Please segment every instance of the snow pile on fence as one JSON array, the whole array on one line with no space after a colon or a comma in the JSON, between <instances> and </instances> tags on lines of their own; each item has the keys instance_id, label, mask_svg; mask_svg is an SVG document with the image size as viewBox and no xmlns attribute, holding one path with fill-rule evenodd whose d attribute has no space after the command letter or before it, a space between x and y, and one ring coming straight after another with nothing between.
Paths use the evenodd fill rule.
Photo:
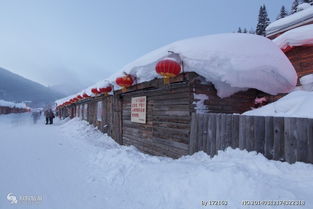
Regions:
<instances>
[{"instance_id":1,"label":"snow pile on fence","mask_svg":"<svg viewBox=\"0 0 313 209\"><path fill-rule=\"evenodd\" d=\"M16 103L3 100L0 100L0 107L4 107L17 108L22 108L20 109L24 108L28 108L27 107L25 103Z\"/></svg>"},{"instance_id":2,"label":"snow pile on fence","mask_svg":"<svg viewBox=\"0 0 313 209\"><path fill-rule=\"evenodd\" d=\"M300 90L292 92L284 97L273 103L267 105L260 108L245 112L244 115L266 116L289 117L290 117L313 118L313 91L304 91Z\"/></svg>"},{"instance_id":3,"label":"snow pile on fence","mask_svg":"<svg viewBox=\"0 0 313 209\"><path fill-rule=\"evenodd\" d=\"M295 13L286 17L280 19L270 24L266 29L266 31L267 35L272 34L281 30L285 28L287 28L296 24L302 22L304 23L313 18L313 6L308 6L310 7L305 7L301 8L304 10ZM299 8L303 6L301 5L299 5Z\"/></svg>"},{"instance_id":4,"label":"snow pile on fence","mask_svg":"<svg viewBox=\"0 0 313 209\"><path fill-rule=\"evenodd\" d=\"M288 59L274 43L266 38L260 36L248 34L218 34L188 39L175 42L153 51L122 68L121 71L113 75L104 81L114 84L115 90L120 88L115 83L115 79L125 73L131 74L136 77L138 83L149 81L159 76L155 70L156 63L168 56L170 50L179 54L183 60L185 72L195 72L204 77L208 81L214 84L220 97L226 97L232 95L233 93L251 88L255 88L273 95L280 93L285 93L289 92L295 87L297 79L296 73L292 65ZM94 86L83 91L88 93ZM59 104L67 100L63 99L56 102Z\"/></svg>"},{"instance_id":5,"label":"snow pile on fence","mask_svg":"<svg viewBox=\"0 0 313 209\"><path fill-rule=\"evenodd\" d=\"M313 24L309 24L311 25L307 25L300 27L294 29L286 32L281 35L273 40L273 42L283 50L285 50L292 47L298 46L313 45Z\"/></svg>"}]
</instances>

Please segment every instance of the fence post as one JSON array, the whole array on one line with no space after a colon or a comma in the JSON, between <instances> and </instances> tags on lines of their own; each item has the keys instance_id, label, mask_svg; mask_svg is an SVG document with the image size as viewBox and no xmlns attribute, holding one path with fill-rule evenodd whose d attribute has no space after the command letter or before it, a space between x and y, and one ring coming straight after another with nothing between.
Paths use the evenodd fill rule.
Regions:
<instances>
[{"instance_id":1,"label":"fence post","mask_svg":"<svg viewBox=\"0 0 313 209\"><path fill-rule=\"evenodd\" d=\"M210 145L210 149L208 150L210 154L211 158L212 157L217 154L216 143L216 114L210 114L208 124L209 125L208 130L208 145Z\"/></svg>"},{"instance_id":2,"label":"fence post","mask_svg":"<svg viewBox=\"0 0 313 209\"><path fill-rule=\"evenodd\" d=\"M254 146L254 150L260 153L264 154L265 148L264 149L265 141L265 117L254 116L254 140L255 138Z\"/></svg>"},{"instance_id":3,"label":"fence post","mask_svg":"<svg viewBox=\"0 0 313 209\"><path fill-rule=\"evenodd\" d=\"M284 160L285 158L285 153L284 155L285 150L284 147L285 139L284 141L285 136L284 131L286 127L286 123L284 122L284 118L280 117L274 117L273 120L274 129L274 133L273 152L273 159L276 160ZM287 123L288 125L288 120Z\"/></svg>"},{"instance_id":4,"label":"fence post","mask_svg":"<svg viewBox=\"0 0 313 209\"><path fill-rule=\"evenodd\" d=\"M196 118L197 114L196 113L192 113L191 122L190 138L189 141L189 153L190 155L194 153L195 153L197 145L197 116Z\"/></svg>"},{"instance_id":5,"label":"fence post","mask_svg":"<svg viewBox=\"0 0 313 209\"><path fill-rule=\"evenodd\" d=\"M297 118L296 121L295 127L297 132L297 136L296 141L297 139L296 152L296 161L307 162L308 162L308 133L308 119L302 118Z\"/></svg>"},{"instance_id":6,"label":"fence post","mask_svg":"<svg viewBox=\"0 0 313 209\"><path fill-rule=\"evenodd\" d=\"M267 157L269 159L273 159L273 152L274 134L274 130L273 117L265 117L265 138L264 153L265 157Z\"/></svg>"},{"instance_id":7,"label":"fence post","mask_svg":"<svg viewBox=\"0 0 313 209\"><path fill-rule=\"evenodd\" d=\"M232 132L231 147L234 148L234 149L239 147L239 115L232 115Z\"/></svg>"},{"instance_id":8,"label":"fence post","mask_svg":"<svg viewBox=\"0 0 313 209\"><path fill-rule=\"evenodd\" d=\"M296 162L296 156L297 130L292 127L295 126L296 122L296 119L294 118L285 118L284 120L285 132L284 130L285 141L284 148L285 154L285 158L287 162L292 163Z\"/></svg>"}]
</instances>

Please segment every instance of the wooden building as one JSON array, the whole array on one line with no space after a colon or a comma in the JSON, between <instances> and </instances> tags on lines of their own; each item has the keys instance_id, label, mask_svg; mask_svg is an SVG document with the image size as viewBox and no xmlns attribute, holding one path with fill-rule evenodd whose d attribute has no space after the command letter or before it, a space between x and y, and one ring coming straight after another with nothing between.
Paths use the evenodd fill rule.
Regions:
<instances>
[{"instance_id":1,"label":"wooden building","mask_svg":"<svg viewBox=\"0 0 313 209\"><path fill-rule=\"evenodd\" d=\"M303 40L301 40L301 31L298 29L304 29L308 27L313 27L313 5L312 7L307 8L302 11L297 12L286 17L278 20L270 24L266 30L266 37L272 40L278 44L282 49L293 65L298 75L299 79L303 76L313 73L313 34L311 31L311 38L308 39L307 35L303 35ZM296 38L296 33L299 33ZM282 42L285 42L283 47ZM298 85L300 83L298 79Z\"/></svg>"},{"instance_id":2,"label":"wooden building","mask_svg":"<svg viewBox=\"0 0 313 209\"><path fill-rule=\"evenodd\" d=\"M106 96L103 95L84 99L62 108L58 109L61 117L79 117L98 127L102 131L110 136L117 142L124 145L133 145L143 152L155 155L168 156L175 158L188 154L190 150L190 142L191 118L193 113L242 113L249 110L254 106L255 98L260 95L267 96L270 101L276 98L255 89L250 89L244 92L239 92L229 97L223 99L217 96L217 92L212 83L204 82L202 77L197 74L192 72L184 73L170 79L170 84L165 84L161 78L131 86L125 91L119 90L114 92L114 95ZM145 99L145 109L146 119L143 123L133 122L131 114L132 104L132 99L140 97Z\"/></svg>"}]
</instances>

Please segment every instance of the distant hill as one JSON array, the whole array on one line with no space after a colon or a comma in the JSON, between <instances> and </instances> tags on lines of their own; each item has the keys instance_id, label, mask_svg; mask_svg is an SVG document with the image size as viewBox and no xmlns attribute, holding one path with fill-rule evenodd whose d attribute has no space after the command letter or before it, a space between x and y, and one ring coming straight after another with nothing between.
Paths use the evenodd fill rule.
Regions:
<instances>
[{"instance_id":1,"label":"distant hill","mask_svg":"<svg viewBox=\"0 0 313 209\"><path fill-rule=\"evenodd\" d=\"M20 102L25 101L31 101L30 105L34 107L44 106L48 104L52 104L55 100L64 96L64 95L49 88L40 84L25 78L0 67L0 99L8 101Z\"/></svg>"}]
</instances>

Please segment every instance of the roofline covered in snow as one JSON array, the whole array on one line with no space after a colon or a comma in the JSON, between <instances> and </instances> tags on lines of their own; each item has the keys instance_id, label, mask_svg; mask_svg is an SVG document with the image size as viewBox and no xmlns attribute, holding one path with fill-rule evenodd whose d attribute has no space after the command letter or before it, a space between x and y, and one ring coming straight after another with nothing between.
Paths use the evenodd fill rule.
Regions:
<instances>
[{"instance_id":1,"label":"roofline covered in snow","mask_svg":"<svg viewBox=\"0 0 313 209\"><path fill-rule=\"evenodd\" d=\"M307 14L303 17L300 15L298 15L302 12L306 12L306 8L305 10L300 11L290 15L284 18L282 18L271 23L266 29L266 37L270 37L287 31L294 28L304 25L309 24L307 23L313 22L313 12ZM282 24L282 26L280 27L276 26L272 27L273 24L284 20L285 22L287 18L288 19L292 20L288 23ZM308 8L313 11L313 3L309 3L311 4L311 8ZM297 19L293 20L291 19L295 17L295 16L299 16Z\"/></svg>"},{"instance_id":2,"label":"roofline covered in snow","mask_svg":"<svg viewBox=\"0 0 313 209\"><path fill-rule=\"evenodd\" d=\"M295 24L294 22L292 23L287 24L281 28L275 30L275 29L270 31L266 31L266 37L270 37L287 31L298 27L304 25L308 23L313 22L313 14L312 12L312 16L304 20L303 19L299 19Z\"/></svg>"}]
</instances>

